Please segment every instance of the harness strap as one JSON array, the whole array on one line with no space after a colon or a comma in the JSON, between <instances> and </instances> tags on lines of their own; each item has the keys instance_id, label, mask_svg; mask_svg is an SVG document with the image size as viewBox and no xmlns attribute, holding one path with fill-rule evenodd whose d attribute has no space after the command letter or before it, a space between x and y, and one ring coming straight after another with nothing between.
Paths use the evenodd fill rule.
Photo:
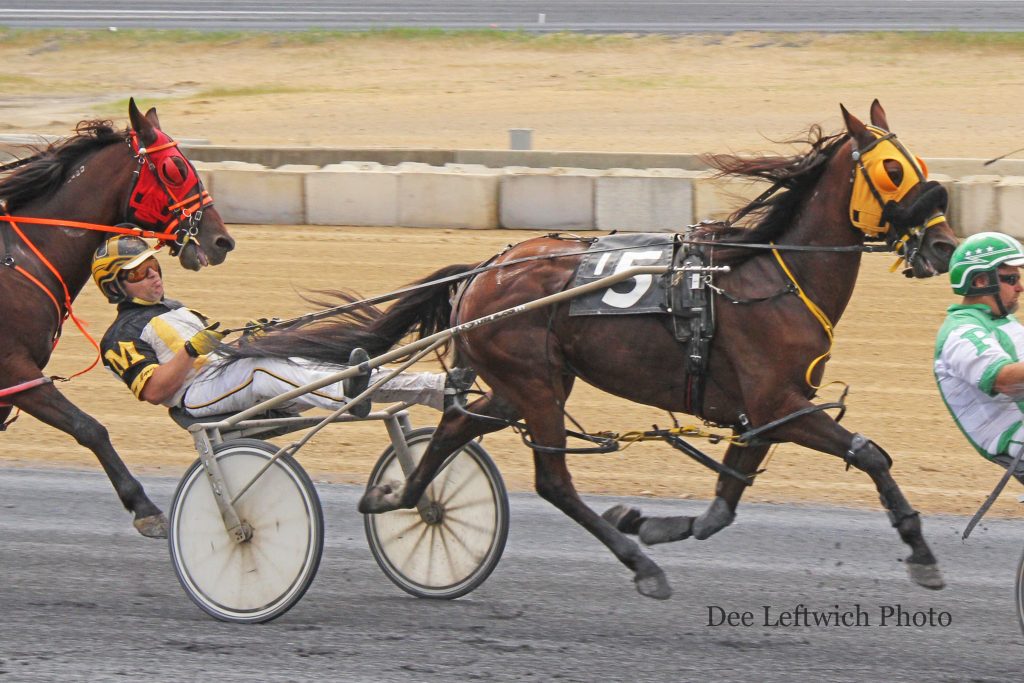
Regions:
<instances>
[{"instance_id":1,"label":"harness strap","mask_svg":"<svg viewBox=\"0 0 1024 683\"><path fill-rule=\"evenodd\" d=\"M72 221L60 219L53 219L19 216L12 216L4 210L6 214L0 215L0 219L13 225L15 221L25 224L32 224L53 227L59 227L81 229L119 234L133 235L145 238L163 241L170 241L175 239L175 235L134 228L115 226L110 226L85 222Z\"/></svg>"},{"instance_id":2,"label":"harness strap","mask_svg":"<svg viewBox=\"0 0 1024 683\"><path fill-rule=\"evenodd\" d=\"M54 349L61 336L64 321L70 317L78 329L96 350L96 357L88 367L73 374L71 378L81 375L91 370L100 362L100 346L85 328L84 323L73 313L72 297L65 281L59 272L26 235L4 208L5 218L15 232L30 249L44 266L52 273L59 283L63 291L65 311L61 312L61 306L53 292L38 279L19 265L13 265L14 269L42 290L52 301L56 309L57 323L53 341Z\"/></svg>"},{"instance_id":3,"label":"harness strap","mask_svg":"<svg viewBox=\"0 0 1024 683\"><path fill-rule=\"evenodd\" d=\"M795 288L795 292L813 316L821 325L828 339L828 349L822 354L811 361L805 374L805 381L812 389L820 389L821 385L814 384L811 377L814 370L818 363L830 356L834 340L833 325L824 312L804 292L787 266L777 250L772 251L783 271Z\"/></svg>"},{"instance_id":4,"label":"harness strap","mask_svg":"<svg viewBox=\"0 0 1024 683\"><path fill-rule=\"evenodd\" d=\"M19 273L43 291L50 299L54 305L58 323L56 332L54 336L53 345L56 346L57 341L61 335L61 329L65 316L55 295L37 278L19 265L13 265L14 270Z\"/></svg>"},{"instance_id":5,"label":"harness strap","mask_svg":"<svg viewBox=\"0 0 1024 683\"><path fill-rule=\"evenodd\" d=\"M0 398L23 392L41 385L53 382L53 378L43 376L24 382L20 383L4 389L0 389ZM0 402L0 407L11 405L12 404Z\"/></svg>"}]
</instances>

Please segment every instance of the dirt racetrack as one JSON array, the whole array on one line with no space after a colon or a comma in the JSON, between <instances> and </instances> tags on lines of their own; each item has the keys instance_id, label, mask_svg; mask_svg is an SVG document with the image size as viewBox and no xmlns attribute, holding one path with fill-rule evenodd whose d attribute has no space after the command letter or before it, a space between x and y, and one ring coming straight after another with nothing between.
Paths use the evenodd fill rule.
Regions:
<instances>
[{"instance_id":1,"label":"dirt racetrack","mask_svg":"<svg viewBox=\"0 0 1024 683\"><path fill-rule=\"evenodd\" d=\"M509 127L533 127L536 148L695 152L775 149L763 136L781 140L816 122L833 131L839 125L838 102L865 117L871 98L880 97L897 132L921 156L996 156L1019 146L1020 46L958 40L867 36L728 36L630 39L556 38L545 40L364 38L304 42L296 38L225 38L201 43L184 36L156 39L129 35L72 41L56 34L0 36L5 71L0 132L65 134L82 118L108 117L123 125L127 95L159 108L164 128L178 138L206 138L221 144L314 144L359 146L501 148ZM949 419L935 389L930 369L934 334L951 299L945 279L912 282L888 272L890 256L866 256L850 309L837 328L837 343L825 377L851 385L845 426L877 440L895 459L894 474L913 504L926 512L973 513L1002 472L975 455ZM232 327L254 316L288 316L308 310L296 292L341 286L370 295L386 292L446 264L483 258L531 235L519 232L264 226L231 226L239 246L224 265L196 274L164 263L170 294ZM189 438L156 407L137 403L127 390L103 370L96 370L61 389L108 427L115 445L135 472L179 475L194 457ZM571 457L575 481L586 492L706 498L712 496L714 476L665 445L638 444L617 455ZM877 495L866 474L844 471L840 460L783 444L776 451L746 500L799 501L877 507ZM330 427L299 454L315 479L362 483L386 441L381 425ZM25 416L2 435L2 464L98 467L92 455L68 438ZM667 414L578 387L568 410L589 429L624 431L671 423ZM501 433L484 439L513 489L529 489L532 481L531 456L513 434ZM70 374L91 361L91 349L69 325L47 373ZM114 313L90 283L78 301L77 310L99 337ZM998 514L1016 513L1018 486L1011 484L994 509ZM437 413L416 409L416 425L433 423Z\"/></svg>"}]
</instances>

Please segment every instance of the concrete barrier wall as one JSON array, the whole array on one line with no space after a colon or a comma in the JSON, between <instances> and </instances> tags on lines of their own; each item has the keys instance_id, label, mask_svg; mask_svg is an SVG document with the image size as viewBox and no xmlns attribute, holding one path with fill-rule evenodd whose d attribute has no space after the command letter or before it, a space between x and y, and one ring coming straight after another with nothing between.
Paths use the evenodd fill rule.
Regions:
<instances>
[{"instance_id":1,"label":"concrete barrier wall","mask_svg":"<svg viewBox=\"0 0 1024 683\"><path fill-rule=\"evenodd\" d=\"M346 162L371 162L393 166L406 162L425 163L436 167L451 164L477 164L497 169L506 167L614 169L618 168L641 169L677 169L693 171L710 170L699 154L685 153L598 152L579 151L375 148L307 147L269 147L212 145L205 141L179 141L184 152L193 160L211 162L232 160L261 164L271 168L292 164L324 166ZM986 164L988 160L977 158L924 158L931 174L942 174L957 178L970 175L991 174L1006 176L1024 176L1024 158L1008 158ZM33 140L38 141L39 136L0 136L0 156Z\"/></svg>"},{"instance_id":2,"label":"concrete barrier wall","mask_svg":"<svg viewBox=\"0 0 1024 683\"><path fill-rule=\"evenodd\" d=\"M390 166L372 162L349 162L325 166L287 165L276 168L242 162L196 163L215 200L219 211L227 222L236 223L390 226L475 229L498 228L577 231L598 230L676 232L703 219L723 219L765 189L765 185L734 179L715 178L708 172L677 169L494 168L481 165L452 163L442 166L411 162ZM950 192L949 217L961 237L984 230L998 230L1024 239L1024 176L975 175L958 178L932 173Z\"/></svg>"},{"instance_id":3,"label":"concrete barrier wall","mask_svg":"<svg viewBox=\"0 0 1024 683\"><path fill-rule=\"evenodd\" d=\"M715 179L696 154L685 154L433 149L377 149L216 146L204 140L181 140L181 147L194 160L225 221L237 223L301 224L559 230L679 231L704 219L723 219L766 187L735 179ZM993 162L980 159L926 158L931 176L950 190L949 217L961 237L985 230L998 230L1024 239L1024 160L1008 158ZM56 139L50 135L0 135L0 162L30 154Z\"/></svg>"}]
</instances>

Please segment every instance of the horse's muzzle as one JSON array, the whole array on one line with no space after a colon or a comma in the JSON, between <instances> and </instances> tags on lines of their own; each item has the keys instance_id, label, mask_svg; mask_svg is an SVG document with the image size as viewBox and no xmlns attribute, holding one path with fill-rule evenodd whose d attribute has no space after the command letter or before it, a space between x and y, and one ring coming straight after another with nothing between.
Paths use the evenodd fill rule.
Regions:
<instances>
[{"instance_id":1,"label":"horse's muzzle","mask_svg":"<svg viewBox=\"0 0 1024 683\"><path fill-rule=\"evenodd\" d=\"M924 224L929 218L937 213L944 213L948 207L948 191L936 181L929 181L921 185L922 189L915 199L905 205L894 201L888 202L883 211L883 220L889 223L900 232Z\"/></svg>"}]
</instances>

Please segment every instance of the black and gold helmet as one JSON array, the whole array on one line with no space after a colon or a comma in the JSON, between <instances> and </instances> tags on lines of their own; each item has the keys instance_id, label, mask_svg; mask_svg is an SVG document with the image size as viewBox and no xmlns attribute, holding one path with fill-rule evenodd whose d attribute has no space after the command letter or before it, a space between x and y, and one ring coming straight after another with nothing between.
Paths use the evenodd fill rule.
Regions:
<instances>
[{"instance_id":1,"label":"black and gold helmet","mask_svg":"<svg viewBox=\"0 0 1024 683\"><path fill-rule=\"evenodd\" d=\"M121 270L134 268L158 252L152 248L141 238L134 235L118 235L108 239L95 251L92 263L92 275L95 282L110 303L120 303L128 298L118 277Z\"/></svg>"}]
</instances>

